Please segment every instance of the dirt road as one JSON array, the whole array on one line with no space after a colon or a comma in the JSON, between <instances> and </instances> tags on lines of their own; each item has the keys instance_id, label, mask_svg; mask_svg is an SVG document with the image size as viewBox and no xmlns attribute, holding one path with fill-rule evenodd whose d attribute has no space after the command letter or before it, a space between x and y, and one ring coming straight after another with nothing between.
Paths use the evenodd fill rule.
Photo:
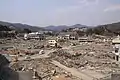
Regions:
<instances>
[{"instance_id":1,"label":"dirt road","mask_svg":"<svg viewBox=\"0 0 120 80\"><path fill-rule=\"evenodd\" d=\"M58 62L53 60L53 62L52 63L57 66L67 71L68 73L69 71L72 75L84 80L95 80L103 77L105 76L101 74L93 71L88 70L84 71L78 71L77 69L73 68L69 68L63 65Z\"/></svg>"},{"instance_id":2,"label":"dirt road","mask_svg":"<svg viewBox=\"0 0 120 80\"><path fill-rule=\"evenodd\" d=\"M39 55L41 54L37 54L29 57L31 58L29 59L34 59L45 58L49 57L48 54L55 51L56 50L45 50L45 54ZM19 61L26 60L25 57L19 57L18 59Z\"/></svg>"}]
</instances>

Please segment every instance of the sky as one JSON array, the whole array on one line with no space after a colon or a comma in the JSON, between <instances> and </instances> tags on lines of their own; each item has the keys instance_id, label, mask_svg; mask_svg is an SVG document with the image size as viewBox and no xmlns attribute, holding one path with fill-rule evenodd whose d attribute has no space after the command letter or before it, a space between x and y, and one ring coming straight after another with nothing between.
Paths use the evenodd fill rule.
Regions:
<instances>
[{"instance_id":1,"label":"sky","mask_svg":"<svg viewBox=\"0 0 120 80\"><path fill-rule=\"evenodd\" d=\"M50 25L68 25L81 24L90 26L94 26L99 25L112 23L116 22L120 22L120 0L0 0L0 21L5 21L15 23L21 23L33 25L43 27Z\"/></svg>"}]
</instances>

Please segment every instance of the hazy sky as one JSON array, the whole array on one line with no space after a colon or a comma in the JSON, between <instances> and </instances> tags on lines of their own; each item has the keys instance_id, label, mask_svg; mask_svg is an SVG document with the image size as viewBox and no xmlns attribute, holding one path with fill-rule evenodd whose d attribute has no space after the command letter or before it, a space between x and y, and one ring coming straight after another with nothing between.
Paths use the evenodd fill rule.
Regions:
<instances>
[{"instance_id":1,"label":"hazy sky","mask_svg":"<svg viewBox=\"0 0 120 80\"><path fill-rule=\"evenodd\" d=\"M43 26L54 25L71 25L76 24L93 25L97 25L109 23L116 22L120 21L120 0L0 0L0 19L1 21L5 21L17 23L24 23L38 26L45 27Z\"/></svg>"}]
</instances>

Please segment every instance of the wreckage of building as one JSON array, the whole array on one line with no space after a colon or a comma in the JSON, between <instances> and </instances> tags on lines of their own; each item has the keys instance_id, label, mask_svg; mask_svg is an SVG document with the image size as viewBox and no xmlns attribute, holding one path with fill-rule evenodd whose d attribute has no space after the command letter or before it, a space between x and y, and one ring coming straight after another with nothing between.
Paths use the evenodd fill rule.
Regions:
<instances>
[{"instance_id":1,"label":"wreckage of building","mask_svg":"<svg viewBox=\"0 0 120 80\"><path fill-rule=\"evenodd\" d=\"M48 40L48 45L51 47L57 47L57 43L58 44L56 40Z\"/></svg>"},{"instance_id":2,"label":"wreckage of building","mask_svg":"<svg viewBox=\"0 0 120 80\"><path fill-rule=\"evenodd\" d=\"M20 39L0 39L0 46L1 50L0 54L4 54L5 57L10 60L10 64L8 63L9 66L5 66L17 74L17 80L19 77L19 80L52 80L110 80L115 78L114 75L111 74L115 73L116 74L120 71L119 60L117 62L117 56L115 61L114 58L116 55L117 49L120 43L118 40L114 39L113 40L113 41L108 40L104 41L104 38L95 38L84 36L77 40L69 39L70 40L57 41L56 36L49 36L44 40L39 40L35 39L25 40L18 38ZM60 44L61 48L57 48ZM4 69L2 67L2 74ZM105 39L110 39L106 37ZM3 61L5 60L1 60L0 62ZM90 41L88 40L92 40L92 42ZM57 42L57 46L56 48L56 44ZM50 46L50 47L48 46L49 44ZM98 41L103 41L101 42ZM113 53L114 50L114 55ZM119 72L118 75L119 77Z\"/></svg>"},{"instance_id":3,"label":"wreckage of building","mask_svg":"<svg viewBox=\"0 0 120 80\"><path fill-rule=\"evenodd\" d=\"M77 40L78 38L78 36L76 32L64 32L60 33L57 37L58 41L59 39L70 40Z\"/></svg>"},{"instance_id":4,"label":"wreckage of building","mask_svg":"<svg viewBox=\"0 0 120 80\"><path fill-rule=\"evenodd\" d=\"M120 61L120 37L118 35L117 38L113 39L112 42L114 50L115 51L113 51L116 56L115 55L115 60Z\"/></svg>"}]
</instances>

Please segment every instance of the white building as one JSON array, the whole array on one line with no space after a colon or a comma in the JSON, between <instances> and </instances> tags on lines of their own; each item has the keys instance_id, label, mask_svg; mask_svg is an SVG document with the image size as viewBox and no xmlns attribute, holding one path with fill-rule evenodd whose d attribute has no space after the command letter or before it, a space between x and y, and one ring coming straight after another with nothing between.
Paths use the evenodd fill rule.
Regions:
<instances>
[{"instance_id":1,"label":"white building","mask_svg":"<svg viewBox=\"0 0 120 80\"><path fill-rule=\"evenodd\" d=\"M31 32L33 33L25 34L24 33L24 38L25 40L30 39L38 39L43 40L45 38L43 33L35 32Z\"/></svg>"},{"instance_id":2,"label":"white building","mask_svg":"<svg viewBox=\"0 0 120 80\"><path fill-rule=\"evenodd\" d=\"M115 60L120 61L120 37L118 35L118 37L112 40L113 47L114 49L114 53L116 56L115 55Z\"/></svg>"},{"instance_id":3,"label":"white building","mask_svg":"<svg viewBox=\"0 0 120 80\"><path fill-rule=\"evenodd\" d=\"M60 33L57 37L58 41L60 39L69 40L70 38L70 34L62 32L63 33Z\"/></svg>"},{"instance_id":4,"label":"white building","mask_svg":"<svg viewBox=\"0 0 120 80\"><path fill-rule=\"evenodd\" d=\"M58 41L60 39L68 40L72 39L70 40L77 40L78 38L78 36L76 32L64 32L60 33L57 37Z\"/></svg>"},{"instance_id":5,"label":"white building","mask_svg":"<svg viewBox=\"0 0 120 80\"><path fill-rule=\"evenodd\" d=\"M55 40L49 40L48 42L50 47L57 47L57 41Z\"/></svg>"}]
</instances>

